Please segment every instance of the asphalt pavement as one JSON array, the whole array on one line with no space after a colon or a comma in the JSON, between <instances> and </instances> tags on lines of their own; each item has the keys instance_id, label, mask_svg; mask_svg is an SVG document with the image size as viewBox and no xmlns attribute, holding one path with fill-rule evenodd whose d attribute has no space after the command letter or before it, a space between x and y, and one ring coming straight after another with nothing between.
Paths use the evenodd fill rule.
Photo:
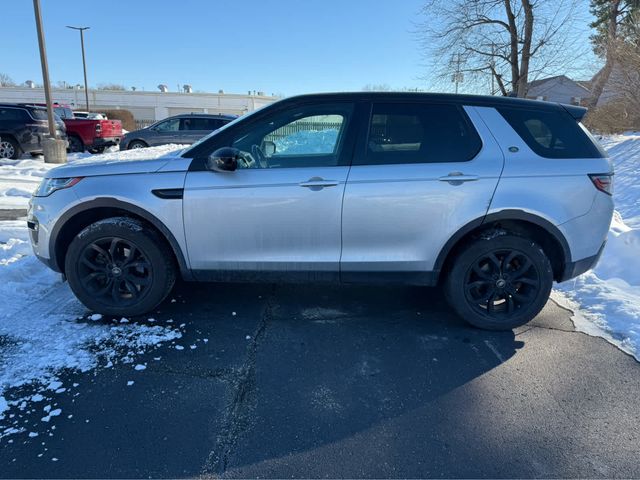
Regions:
<instances>
[{"instance_id":1,"label":"asphalt pavement","mask_svg":"<svg viewBox=\"0 0 640 480\"><path fill-rule=\"evenodd\" d=\"M154 316L160 322L169 318L185 323L183 345L200 340L198 348L179 351L165 344L135 360L149 366L132 377L131 365L66 375L65 383L79 383L77 389L59 395L56 402L65 414L55 418L55 436L0 441L0 478L29 477L139 478L157 477L640 477L640 364L601 339L574 332L569 313L551 301L532 323L513 332L486 332L469 327L451 313L439 290L408 287L300 286L208 284L182 284L173 296L180 301L163 304Z\"/></svg>"}]
</instances>

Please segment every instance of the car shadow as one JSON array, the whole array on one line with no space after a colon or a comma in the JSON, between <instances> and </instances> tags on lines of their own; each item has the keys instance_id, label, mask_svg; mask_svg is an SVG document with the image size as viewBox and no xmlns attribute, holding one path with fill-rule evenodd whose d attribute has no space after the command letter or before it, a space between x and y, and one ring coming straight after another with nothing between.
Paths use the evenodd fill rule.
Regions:
<instances>
[{"instance_id":1,"label":"car shadow","mask_svg":"<svg viewBox=\"0 0 640 480\"><path fill-rule=\"evenodd\" d=\"M279 459L306 458L309 453L356 438L413 412L421 412L412 431L405 436L419 443L433 440L434 430L424 423L429 416L438 413L429 409L449 393L483 375L509 359L524 344L516 340L513 332L488 332L471 327L454 315L438 288L317 285L282 285L182 284L177 293L196 309L205 312L221 302L238 311L253 298L266 302L242 367L245 374L236 385L236 394L228 405L228 415L216 437L216 446L207 459L202 473L216 475L257 476L276 461L281 466ZM297 468L273 470L274 475L308 476L300 463ZM327 471L320 469L309 475L321 476ZM207 321L206 315L193 321Z\"/></svg>"}]
</instances>

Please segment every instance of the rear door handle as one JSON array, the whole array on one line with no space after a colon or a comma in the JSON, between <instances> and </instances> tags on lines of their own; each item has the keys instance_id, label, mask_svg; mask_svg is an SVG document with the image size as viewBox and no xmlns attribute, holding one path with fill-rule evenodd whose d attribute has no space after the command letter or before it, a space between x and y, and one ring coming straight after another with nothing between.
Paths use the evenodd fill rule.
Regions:
<instances>
[{"instance_id":1,"label":"rear door handle","mask_svg":"<svg viewBox=\"0 0 640 480\"><path fill-rule=\"evenodd\" d=\"M479 180L479 175L466 175L461 172L452 172L447 175L438 178L439 181L445 181L450 183L453 185L459 185L465 182L475 181Z\"/></svg>"},{"instance_id":2,"label":"rear door handle","mask_svg":"<svg viewBox=\"0 0 640 480\"><path fill-rule=\"evenodd\" d=\"M299 183L299 186L309 188L313 190L319 190L326 187L336 186L340 183L335 180L326 180L320 177L313 177L308 180L304 182Z\"/></svg>"}]
</instances>

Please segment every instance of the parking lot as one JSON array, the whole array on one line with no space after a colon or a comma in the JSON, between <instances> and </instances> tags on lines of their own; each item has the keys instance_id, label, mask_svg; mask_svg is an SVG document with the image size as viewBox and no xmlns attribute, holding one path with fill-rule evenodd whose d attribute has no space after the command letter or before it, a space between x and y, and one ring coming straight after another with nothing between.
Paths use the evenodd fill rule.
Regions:
<instances>
[{"instance_id":1,"label":"parking lot","mask_svg":"<svg viewBox=\"0 0 640 480\"><path fill-rule=\"evenodd\" d=\"M148 367L140 372L125 364L84 374L69 374L64 383L78 385L57 396L54 406L64 413L47 422L47 431L34 438L18 435L0 443L0 463L3 477L326 477L635 477L640 476L639 363L601 339L574 332L569 313L551 302L533 323L514 332L487 332L469 328L450 313L438 290L421 288L183 284L155 317L156 322L185 322L184 337L135 359ZM25 418L24 424L42 425L40 410Z\"/></svg>"}]
</instances>

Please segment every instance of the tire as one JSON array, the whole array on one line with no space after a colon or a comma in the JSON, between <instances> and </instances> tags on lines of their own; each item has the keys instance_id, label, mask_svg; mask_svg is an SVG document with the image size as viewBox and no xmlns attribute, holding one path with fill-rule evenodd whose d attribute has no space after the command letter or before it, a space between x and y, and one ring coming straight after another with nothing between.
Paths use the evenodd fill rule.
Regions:
<instances>
[{"instance_id":1,"label":"tire","mask_svg":"<svg viewBox=\"0 0 640 480\"><path fill-rule=\"evenodd\" d=\"M0 137L0 158L5 159L17 159L21 156L21 151L18 143L13 139L9 137Z\"/></svg>"},{"instance_id":2,"label":"tire","mask_svg":"<svg viewBox=\"0 0 640 480\"><path fill-rule=\"evenodd\" d=\"M69 136L68 137L68 146L69 152L84 152L85 148L85 147L81 139L75 135L71 135Z\"/></svg>"},{"instance_id":3,"label":"tire","mask_svg":"<svg viewBox=\"0 0 640 480\"><path fill-rule=\"evenodd\" d=\"M106 148L105 146L100 146L98 147L93 147L88 149L89 152L93 154L100 154L104 152Z\"/></svg>"},{"instance_id":4,"label":"tire","mask_svg":"<svg viewBox=\"0 0 640 480\"><path fill-rule=\"evenodd\" d=\"M502 231L492 231L464 246L455 259L444 284L446 299L455 312L468 323L479 328L489 330L508 330L524 325L535 317L545 305L549 297L553 281L553 273L550 261L540 246L531 240Z\"/></svg>"},{"instance_id":5,"label":"tire","mask_svg":"<svg viewBox=\"0 0 640 480\"><path fill-rule=\"evenodd\" d=\"M127 149L131 150L132 149L147 148L148 146L146 143L140 140L134 140L129 143Z\"/></svg>"},{"instance_id":6,"label":"tire","mask_svg":"<svg viewBox=\"0 0 640 480\"><path fill-rule=\"evenodd\" d=\"M65 261L65 271L70 287L79 300L91 310L105 315L122 316L135 316L150 312L164 300L171 290L176 280L176 271L173 254L163 238L154 230L141 221L127 217L114 217L98 221L85 228L72 241L68 249Z\"/></svg>"}]
</instances>

